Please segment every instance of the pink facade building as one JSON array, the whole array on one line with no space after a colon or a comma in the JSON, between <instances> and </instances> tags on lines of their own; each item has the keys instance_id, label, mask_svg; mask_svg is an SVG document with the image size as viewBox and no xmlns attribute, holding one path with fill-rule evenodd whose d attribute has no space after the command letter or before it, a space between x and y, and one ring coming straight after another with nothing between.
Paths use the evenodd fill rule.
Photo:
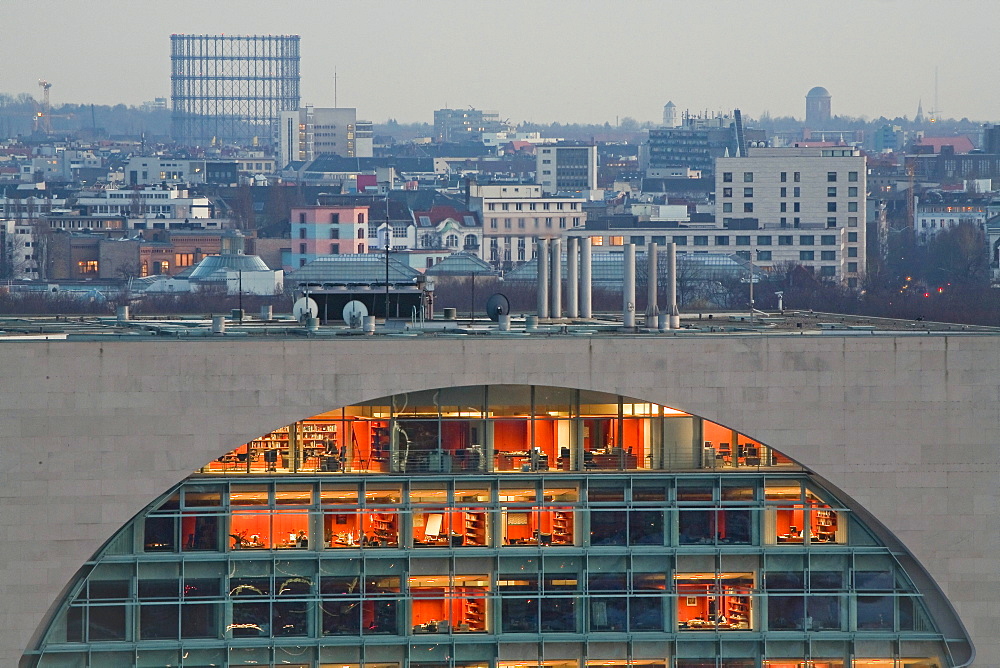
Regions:
<instances>
[{"instance_id":1,"label":"pink facade building","mask_svg":"<svg viewBox=\"0 0 1000 668\"><path fill-rule=\"evenodd\" d=\"M368 234L369 206L344 206L311 206L295 207L291 209L291 252L287 269L295 269L304 265L320 256L346 254L363 254L367 252L369 243Z\"/></svg>"}]
</instances>

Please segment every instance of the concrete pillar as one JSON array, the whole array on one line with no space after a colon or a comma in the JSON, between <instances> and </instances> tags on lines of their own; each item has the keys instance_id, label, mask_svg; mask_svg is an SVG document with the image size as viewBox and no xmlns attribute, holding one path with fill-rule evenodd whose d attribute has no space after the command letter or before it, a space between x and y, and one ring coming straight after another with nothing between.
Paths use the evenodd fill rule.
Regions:
<instances>
[{"instance_id":1,"label":"concrete pillar","mask_svg":"<svg viewBox=\"0 0 1000 668\"><path fill-rule=\"evenodd\" d=\"M549 276L548 255L548 241L545 239L539 239L536 246L537 266L537 314L539 318L549 318L549 309L548 280Z\"/></svg>"},{"instance_id":2,"label":"concrete pillar","mask_svg":"<svg viewBox=\"0 0 1000 668\"><path fill-rule=\"evenodd\" d=\"M657 259L658 245L654 242L650 242L647 247L647 300L645 318L646 328L651 330L657 328L657 317L659 312L658 303L658 257Z\"/></svg>"},{"instance_id":3,"label":"concrete pillar","mask_svg":"<svg viewBox=\"0 0 1000 668\"><path fill-rule=\"evenodd\" d=\"M126 306L117 306L117 322L120 324L129 321L130 317L129 310L129 306L125 305Z\"/></svg>"},{"instance_id":4,"label":"concrete pillar","mask_svg":"<svg viewBox=\"0 0 1000 668\"><path fill-rule=\"evenodd\" d=\"M225 334L226 328L226 321L225 316L217 315L213 315L212 320L212 330L213 334Z\"/></svg>"},{"instance_id":5,"label":"concrete pillar","mask_svg":"<svg viewBox=\"0 0 1000 668\"><path fill-rule=\"evenodd\" d=\"M271 320L273 316L273 307L270 305L262 305L260 312L260 319L266 322Z\"/></svg>"},{"instance_id":6,"label":"concrete pillar","mask_svg":"<svg viewBox=\"0 0 1000 668\"><path fill-rule=\"evenodd\" d=\"M551 298L550 305L552 318L562 318L562 313L561 299L562 281L561 239L552 239L550 251L551 273Z\"/></svg>"},{"instance_id":7,"label":"concrete pillar","mask_svg":"<svg viewBox=\"0 0 1000 668\"><path fill-rule=\"evenodd\" d=\"M636 269L635 244L625 244L624 251L624 269L623 292L623 326L626 328L635 328Z\"/></svg>"},{"instance_id":8,"label":"concrete pillar","mask_svg":"<svg viewBox=\"0 0 1000 668\"><path fill-rule=\"evenodd\" d=\"M509 331L511 326L511 316L508 314L502 314L498 316L498 329L501 331Z\"/></svg>"},{"instance_id":9,"label":"concrete pillar","mask_svg":"<svg viewBox=\"0 0 1000 668\"><path fill-rule=\"evenodd\" d=\"M579 239L576 237L568 237L567 242L567 315L570 318L577 318L579 314L578 295Z\"/></svg>"},{"instance_id":10,"label":"concrete pillar","mask_svg":"<svg viewBox=\"0 0 1000 668\"><path fill-rule=\"evenodd\" d=\"M671 242L667 246L668 280L667 298L666 309L669 315L669 329L679 329L680 325L680 319L677 304L677 278L676 255L676 245Z\"/></svg>"},{"instance_id":11,"label":"concrete pillar","mask_svg":"<svg viewBox=\"0 0 1000 668\"><path fill-rule=\"evenodd\" d=\"M591 239L588 237L581 238L580 259L581 276L580 277L580 316L587 319L592 318L592 269L591 271L592 250Z\"/></svg>"}]
</instances>

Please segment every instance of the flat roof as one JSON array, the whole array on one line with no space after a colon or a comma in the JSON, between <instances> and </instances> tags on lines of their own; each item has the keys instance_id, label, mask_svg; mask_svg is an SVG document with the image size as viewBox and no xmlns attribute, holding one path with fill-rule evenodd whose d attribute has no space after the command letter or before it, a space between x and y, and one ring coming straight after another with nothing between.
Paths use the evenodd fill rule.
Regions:
<instances>
[{"instance_id":1,"label":"flat roof","mask_svg":"<svg viewBox=\"0 0 1000 668\"><path fill-rule=\"evenodd\" d=\"M784 312L755 312L752 322L748 312L719 311L681 314L681 329L661 331L646 329L642 313L636 314L637 327L625 329L620 314L605 313L591 319L572 318L550 319L529 323L530 314L513 314L510 330L502 332L497 324L481 314L471 321L466 313L455 319L444 319L440 313L433 319L422 322L404 319L377 322L374 336L397 337L452 337L463 336L532 338L560 336L629 337L746 336L862 336L956 334L1000 335L1000 327L995 327L788 310ZM320 338L365 336L360 329L352 329L337 319L312 329L298 322L289 314L281 314L266 322L255 314L245 314L242 321L226 317L224 332L214 332L212 319L201 316L155 316L120 321L114 316L0 316L0 341L36 341L106 339L131 340L174 338L188 339L258 337L281 338Z\"/></svg>"}]
</instances>

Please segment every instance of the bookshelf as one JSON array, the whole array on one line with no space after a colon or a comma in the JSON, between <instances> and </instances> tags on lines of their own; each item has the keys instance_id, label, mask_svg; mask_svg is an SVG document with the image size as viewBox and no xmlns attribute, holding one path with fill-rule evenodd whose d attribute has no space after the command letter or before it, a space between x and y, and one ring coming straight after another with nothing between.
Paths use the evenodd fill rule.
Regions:
<instances>
[{"instance_id":1,"label":"bookshelf","mask_svg":"<svg viewBox=\"0 0 1000 668\"><path fill-rule=\"evenodd\" d=\"M573 544L573 515L572 511L555 511L553 515L552 538L552 543L558 545L569 545Z\"/></svg>"},{"instance_id":2,"label":"bookshelf","mask_svg":"<svg viewBox=\"0 0 1000 668\"><path fill-rule=\"evenodd\" d=\"M749 602L747 597L739 596L729 596L727 599L727 618L731 624L749 624Z\"/></svg>"},{"instance_id":3,"label":"bookshelf","mask_svg":"<svg viewBox=\"0 0 1000 668\"><path fill-rule=\"evenodd\" d=\"M464 546L476 546L483 547L487 545L486 516L485 512L471 512L467 511L463 513L465 530L464 541Z\"/></svg>"},{"instance_id":4,"label":"bookshelf","mask_svg":"<svg viewBox=\"0 0 1000 668\"><path fill-rule=\"evenodd\" d=\"M837 516L835 511L829 510L817 510L815 513L815 537L817 541L824 542L835 542L837 531Z\"/></svg>"},{"instance_id":5,"label":"bookshelf","mask_svg":"<svg viewBox=\"0 0 1000 668\"><path fill-rule=\"evenodd\" d=\"M469 631L486 631L486 619L485 600L478 597L470 597L466 599L464 623L468 625Z\"/></svg>"},{"instance_id":6,"label":"bookshelf","mask_svg":"<svg viewBox=\"0 0 1000 668\"><path fill-rule=\"evenodd\" d=\"M380 546L396 546L398 543L398 530L396 524L397 517L394 513L384 512L372 512L370 518L370 524L372 532L372 538L378 541Z\"/></svg>"}]
</instances>

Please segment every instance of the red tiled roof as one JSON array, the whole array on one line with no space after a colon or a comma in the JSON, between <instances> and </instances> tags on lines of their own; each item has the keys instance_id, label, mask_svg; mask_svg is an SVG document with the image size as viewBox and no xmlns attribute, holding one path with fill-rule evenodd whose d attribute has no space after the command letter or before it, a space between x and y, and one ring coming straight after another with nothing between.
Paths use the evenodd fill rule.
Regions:
<instances>
[{"instance_id":1,"label":"red tiled roof","mask_svg":"<svg viewBox=\"0 0 1000 668\"><path fill-rule=\"evenodd\" d=\"M432 207L430 211L414 211L414 215L419 225L420 216L427 216L433 225L437 225L446 219L450 218L463 225L465 224L465 217L470 215L473 219L478 220L477 213L470 211L462 211L450 206L440 205Z\"/></svg>"},{"instance_id":2,"label":"red tiled roof","mask_svg":"<svg viewBox=\"0 0 1000 668\"><path fill-rule=\"evenodd\" d=\"M964 136L946 137L925 137L917 141L914 145L921 146L932 146L934 153L941 153L941 146L952 146L955 153L967 153L976 148L969 137Z\"/></svg>"}]
</instances>

